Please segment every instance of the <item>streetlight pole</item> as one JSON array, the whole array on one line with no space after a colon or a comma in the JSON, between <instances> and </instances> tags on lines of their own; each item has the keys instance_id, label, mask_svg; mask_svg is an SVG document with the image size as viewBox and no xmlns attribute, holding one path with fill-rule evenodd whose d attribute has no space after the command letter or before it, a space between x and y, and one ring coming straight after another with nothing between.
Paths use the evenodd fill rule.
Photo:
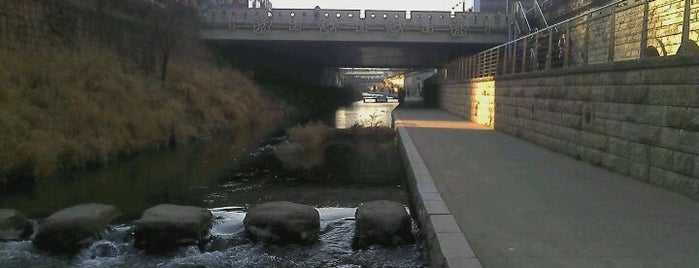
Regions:
<instances>
[{"instance_id":1,"label":"streetlight pole","mask_svg":"<svg viewBox=\"0 0 699 268\"><path fill-rule=\"evenodd\" d=\"M462 7L462 12L466 13L466 9L465 4L466 0L460 0L460 2L458 2L453 8L452 6L452 10L456 10L456 9L460 4Z\"/></svg>"}]
</instances>

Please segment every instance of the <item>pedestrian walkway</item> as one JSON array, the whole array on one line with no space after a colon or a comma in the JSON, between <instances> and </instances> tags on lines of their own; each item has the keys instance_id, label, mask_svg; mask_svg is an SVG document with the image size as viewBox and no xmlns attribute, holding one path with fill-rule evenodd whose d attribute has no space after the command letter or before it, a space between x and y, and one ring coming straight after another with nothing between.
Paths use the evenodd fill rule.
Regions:
<instances>
[{"instance_id":1,"label":"pedestrian walkway","mask_svg":"<svg viewBox=\"0 0 699 268\"><path fill-rule=\"evenodd\" d=\"M395 126L405 129L426 166L441 196L484 268L485 267L699 267L699 203L686 197L542 148L499 132L476 125L439 110L409 108L395 110L394 115Z\"/></svg>"}]
</instances>

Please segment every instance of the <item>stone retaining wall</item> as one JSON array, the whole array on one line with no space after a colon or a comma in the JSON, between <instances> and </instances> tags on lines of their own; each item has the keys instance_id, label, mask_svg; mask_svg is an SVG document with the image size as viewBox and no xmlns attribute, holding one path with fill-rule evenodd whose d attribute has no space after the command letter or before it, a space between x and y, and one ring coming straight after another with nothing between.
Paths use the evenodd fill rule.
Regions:
<instances>
[{"instance_id":1,"label":"stone retaining wall","mask_svg":"<svg viewBox=\"0 0 699 268\"><path fill-rule=\"evenodd\" d=\"M644 60L629 61L499 77L491 81L476 80L442 85L443 109L481 124L472 111L482 103L484 96L474 93L473 88L493 87L494 117L494 126L496 130L527 140L547 148L677 192L699 200L699 57L667 57Z\"/></svg>"},{"instance_id":2,"label":"stone retaining wall","mask_svg":"<svg viewBox=\"0 0 699 268\"><path fill-rule=\"evenodd\" d=\"M452 113L483 125L488 126L493 126L495 114L495 106L494 99L495 83L493 79L488 78L484 79L475 79L466 85L464 82L446 83L442 84L440 90L440 104L442 108Z\"/></svg>"}]
</instances>

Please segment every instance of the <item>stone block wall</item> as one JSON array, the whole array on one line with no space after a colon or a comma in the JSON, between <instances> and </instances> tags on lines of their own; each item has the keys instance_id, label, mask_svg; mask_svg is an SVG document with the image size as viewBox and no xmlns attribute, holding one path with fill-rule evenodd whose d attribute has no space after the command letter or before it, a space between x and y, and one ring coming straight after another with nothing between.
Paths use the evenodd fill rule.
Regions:
<instances>
[{"instance_id":1,"label":"stone block wall","mask_svg":"<svg viewBox=\"0 0 699 268\"><path fill-rule=\"evenodd\" d=\"M599 7L609 2L608 0L569 0L567 1L539 1L543 12L547 19L549 24L553 24L569 18L575 14Z\"/></svg>"},{"instance_id":2,"label":"stone block wall","mask_svg":"<svg viewBox=\"0 0 699 268\"><path fill-rule=\"evenodd\" d=\"M657 0L649 2L648 21L648 44L657 48L660 55L675 55L680 47L682 39L682 32L684 13L684 0L667 0L663 1Z\"/></svg>"},{"instance_id":3,"label":"stone block wall","mask_svg":"<svg viewBox=\"0 0 699 268\"><path fill-rule=\"evenodd\" d=\"M442 108L452 113L478 123L485 126L493 126L495 115L495 82L491 79L479 79L466 83L444 83L440 89L440 104Z\"/></svg>"},{"instance_id":4,"label":"stone block wall","mask_svg":"<svg viewBox=\"0 0 699 268\"><path fill-rule=\"evenodd\" d=\"M647 4L647 13L644 0L627 0L611 7L603 9L575 19L569 27L564 26L556 29L560 31L570 30L569 42L571 40L571 65L606 63L611 56L616 61L632 60L641 57L642 49L642 41L645 35L645 46L652 46L656 48L659 54L663 56L676 54L681 44L684 14L684 0L650 0ZM690 15L690 27L689 36L691 40L697 40L699 33L699 0L692 0ZM644 16L647 16L647 29L644 34L643 27ZM614 51L610 54L610 48Z\"/></svg>"},{"instance_id":5,"label":"stone block wall","mask_svg":"<svg viewBox=\"0 0 699 268\"><path fill-rule=\"evenodd\" d=\"M644 9L644 5L635 5L634 7L628 8L618 11L615 15L615 47L614 54L616 60L620 60L637 59L640 54L640 46Z\"/></svg>"},{"instance_id":6,"label":"stone block wall","mask_svg":"<svg viewBox=\"0 0 699 268\"><path fill-rule=\"evenodd\" d=\"M535 73L504 76L496 78L493 83L494 99L494 126L497 130L534 143L547 148L677 192L699 200L699 74L699 57L666 57L586 66ZM454 107L460 105L473 106L474 93L466 89L477 87L482 81L462 81L459 86L455 83L443 85L444 99L453 99L458 101L442 103L444 109L470 119L475 117L462 112L470 108Z\"/></svg>"}]
</instances>

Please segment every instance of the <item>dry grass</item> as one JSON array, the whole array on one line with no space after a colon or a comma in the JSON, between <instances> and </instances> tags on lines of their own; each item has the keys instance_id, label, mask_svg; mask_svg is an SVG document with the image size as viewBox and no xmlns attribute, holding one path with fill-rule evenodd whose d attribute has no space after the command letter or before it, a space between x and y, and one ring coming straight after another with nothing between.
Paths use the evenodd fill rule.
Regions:
<instances>
[{"instance_id":1,"label":"dry grass","mask_svg":"<svg viewBox=\"0 0 699 268\"><path fill-rule=\"evenodd\" d=\"M290 141L298 144L302 146L305 150L314 151L318 151L322 152L325 147L325 143L328 139L330 135L334 132L334 129L328 126L318 122L313 122L302 125L298 125L287 130L287 132Z\"/></svg>"},{"instance_id":2,"label":"dry grass","mask_svg":"<svg viewBox=\"0 0 699 268\"><path fill-rule=\"evenodd\" d=\"M167 145L172 141L183 143L197 137L211 135L216 132L232 129L239 133L267 129L279 114L271 103L260 94L255 84L237 71L221 70L200 56L176 56L171 63L169 78L164 87L153 77L144 75L110 51L91 49L72 50L56 48L49 51L14 51L0 50L0 179L14 170L28 166L32 176L41 177L50 175L58 171L105 163L123 155Z\"/></svg>"},{"instance_id":3,"label":"dry grass","mask_svg":"<svg viewBox=\"0 0 699 268\"><path fill-rule=\"evenodd\" d=\"M303 125L298 125L291 128L286 131L287 135L289 136L288 140L293 143L300 145L302 149L302 151L290 157L281 159L285 165L294 168L300 168L307 170L322 163L323 161L324 151L328 144L327 143L330 137L333 133L334 129L319 122L313 122Z\"/></svg>"},{"instance_id":4,"label":"dry grass","mask_svg":"<svg viewBox=\"0 0 699 268\"><path fill-rule=\"evenodd\" d=\"M384 126L373 126L367 127L357 124L355 124L349 128L342 131L344 135L348 135L352 137L356 140L367 140L376 141L391 140L395 137L395 132L392 128Z\"/></svg>"}]
</instances>

